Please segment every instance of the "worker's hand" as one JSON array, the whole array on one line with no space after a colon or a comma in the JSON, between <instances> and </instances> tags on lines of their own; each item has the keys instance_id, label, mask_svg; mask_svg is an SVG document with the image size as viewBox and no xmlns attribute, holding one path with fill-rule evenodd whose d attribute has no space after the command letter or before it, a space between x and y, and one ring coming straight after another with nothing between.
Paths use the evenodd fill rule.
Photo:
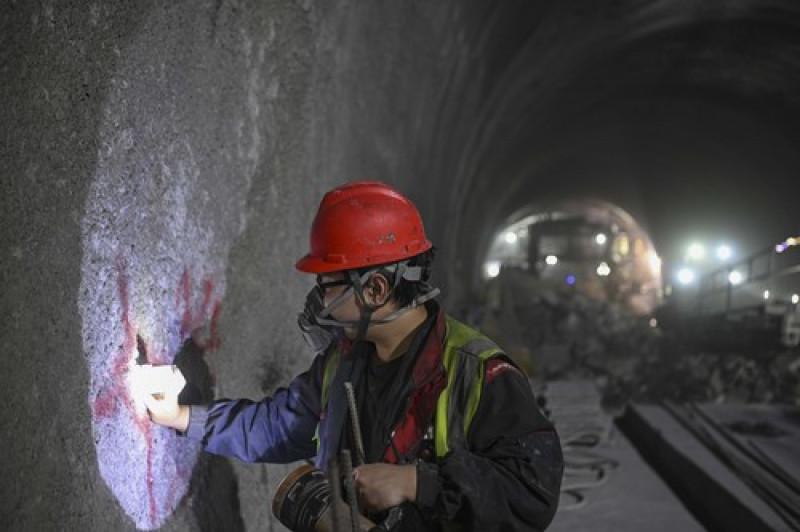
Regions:
<instances>
[{"instance_id":1,"label":"worker's hand","mask_svg":"<svg viewBox=\"0 0 800 532\"><path fill-rule=\"evenodd\" d=\"M153 422L182 431L187 429L189 417L189 407L178 403L178 396L186 384L185 378L177 366L165 365L160 366L144 365L137 365L131 371L131 386L134 397L145 405Z\"/></svg>"},{"instance_id":2,"label":"worker's hand","mask_svg":"<svg viewBox=\"0 0 800 532\"><path fill-rule=\"evenodd\" d=\"M416 465L398 465L379 463L362 465L356 468L353 473L356 489L363 504L371 511L379 511L396 506L407 501L413 502L416 498Z\"/></svg>"}]
</instances>

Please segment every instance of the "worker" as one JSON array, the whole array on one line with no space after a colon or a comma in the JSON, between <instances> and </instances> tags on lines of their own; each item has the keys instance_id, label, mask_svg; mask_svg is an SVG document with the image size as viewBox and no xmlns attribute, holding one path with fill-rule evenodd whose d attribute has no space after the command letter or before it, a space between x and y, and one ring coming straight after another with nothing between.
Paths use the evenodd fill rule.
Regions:
<instances>
[{"instance_id":1,"label":"worker","mask_svg":"<svg viewBox=\"0 0 800 532\"><path fill-rule=\"evenodd\" d=\"M563 467L558 433L538 408L527 377L491 340L446 315L436 300L439 290L429 285L434 251L416 207L396 190L378 181L357 181L340 186L325 194L311 227L310 252L296 263L297 270L316 275L316 283L299 318L300 327L316 355L309 368L272 396L258 401L222 398L209 405L179 405L175 393L145 393L145 401L152 420L202 442L205 451L250 462L286 463L314 457L317 467L323 470L346 448L358 459L352 476L362 506L378 521L392 515L392 530L545 530L556 512ZM355 398L356 416L349 414L346 383L351 383Z\"/></svg>"}]
</instances>

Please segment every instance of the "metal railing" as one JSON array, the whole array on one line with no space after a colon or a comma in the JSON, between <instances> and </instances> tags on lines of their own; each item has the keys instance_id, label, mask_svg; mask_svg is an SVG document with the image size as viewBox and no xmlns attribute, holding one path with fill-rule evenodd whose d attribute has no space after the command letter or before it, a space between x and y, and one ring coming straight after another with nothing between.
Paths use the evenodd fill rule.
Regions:
<instances>
[{"instance_id":1,"label":"metal railing","mask_svg":"<svg viewBox=\"0 0 800 532\"><path fill-rule=\"evenodd\" d=\"M744 259L709 272L700 277L696 298L696 310L699 314L708 315L729 313L748 310L781 307L785 308L798 302L791 299L800 293L800 245L789 245L782 244L756 253ZM739 277L732 279L732 275Z\"/></svg>"}]
</instances>

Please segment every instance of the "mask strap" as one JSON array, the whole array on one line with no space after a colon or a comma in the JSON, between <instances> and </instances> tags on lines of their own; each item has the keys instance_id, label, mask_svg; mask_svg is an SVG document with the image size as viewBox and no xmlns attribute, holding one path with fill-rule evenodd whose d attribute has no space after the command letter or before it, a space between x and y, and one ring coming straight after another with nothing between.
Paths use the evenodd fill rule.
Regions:
<instances>
[{"instance_id":1,"label":"mask strap","mask_svg":"<svg viewBox=\"0 0 800 532\"><path fill-rule=\"evenodd\" d=\"M438 296L440 292L440 288L430 288L418 296L408 305L397 310L378 320L371 320L371 316L380 306L376 307L367 303L363 295L363 287L365 282L374 274L384 269L394 275L393 290L398 286L401 278L413 282L420 282L422 275L422 267L416 266L408 266L407 260L384 267L369 270L360 276L353 270L348 270L346 274L350 282L350 286L319 313L317 317L317 322L322 325L337 327L358 327L357 339L362 339L369 325L387 323L392 321L411 310ZM353 294L359 301L362 307L360 320L356 321L349 321L345 322L327 318L337 308Z\"/></svg>"}]
</instances>

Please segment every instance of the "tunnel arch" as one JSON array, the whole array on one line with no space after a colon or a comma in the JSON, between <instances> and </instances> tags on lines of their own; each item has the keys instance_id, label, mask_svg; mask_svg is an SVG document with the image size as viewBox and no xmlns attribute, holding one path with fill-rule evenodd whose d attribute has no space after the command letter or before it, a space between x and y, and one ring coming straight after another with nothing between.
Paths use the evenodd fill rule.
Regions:
<instances>
[{"instance_id":1,"label":"tunnel arch","mask_svg":"<svg viewBox=\"0 0 800 532\"><path fill-rule=\"evenodd\" d=\"M486 20L495 30L484 28L475 41L470 97L458 101L472 104L469 122L464 116L453 121L469 130L461 152L450 161L453 171L449 183L449 211L456 214L444 233L446 246L459 254L448 263L447 276L457 300L469 290L460 279L474 279L480 267L480 251L507 214L539 196L560 196L573 183L580 184L582 193L601 193L604 185L613 184L616 190L603 191L608 199L630 211L645 227L651 227L654 241L668 252L676 245L666 225L672 214L662 207L665 189L647 181L664 180L665 168L658 168L659 160L670 159L676 174L693 174L680 182L681 199L691 199L691 179L696 179L702 163L724 175L730 168L722 162L726 153L754 171L739 178L752 180L758 168L768 169L767 181L778 189L786 184L800 160L792 148L798 139L798 69L800 62L800 11L788 2L750 3L711 2L700 6L662 2L639 4L620 2L613 7L553 6L538 13L544 15L520 30L520 6L497 7ZM582 154L578 147L609 138L606 129L613 125L617 144L636 144L635 150L618 149L618 165L630 167L630 176L608 175L588 187L580 172L569 168ZM772 217L770 230L777 235L792 227L788 210L772 211L766 206L780 191L758 191L752 199L745 191L734 197L736 209L753 207L753 217ZM757 247L760 236L743 225L731 228L744 236L748 246ZM504 39L496 35L503 23L513 24L515 37ZM689 137L694 129L708 137L694 144ZM727 213L709 222L718 226L734 215ZM723 175L708 182L709 190L726 181ZM584 18L574 15L582 9Z\"/></svg>"},{"instance_id":2,"label":"tunnel arch","mask_svg":"<svg viewBox=\"0 0 800 532\"><path fill-rule=\"evenodd\" d=\"M481 252L481 265L473 282L477 291L481 291L507 268L514 269L529 278L528 285L559 292L574 289L591 298L607 302L615 302L634 314L645 315L652 313L662 302L661 260L646 229L624 209L610 202L595 198L565 197L559 200L538 201L516 211L499 226Z\"/></svg>"}]
</instances>

